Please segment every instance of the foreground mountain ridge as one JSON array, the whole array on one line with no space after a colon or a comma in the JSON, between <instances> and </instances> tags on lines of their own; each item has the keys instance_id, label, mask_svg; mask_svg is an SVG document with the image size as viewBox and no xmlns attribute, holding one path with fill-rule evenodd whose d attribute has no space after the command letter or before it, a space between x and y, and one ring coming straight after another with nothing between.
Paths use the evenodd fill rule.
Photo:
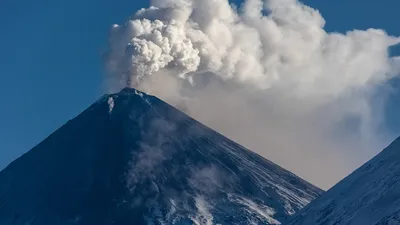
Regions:
<instances>
[{"instance_id":1,"label":"foreground mountain ridge","mask_svg":"<svg viewBox=\"0 0 400 225\"><path fill-rule=\"evenodd\" d=\"M134 89L124 89L119 93L105 96L74 119L70 121L30 151L12 163L0 173L0 225L61 225L78 224L82 225L167 224L278 224L322 194L323 191L271 162L235 143L203 125L153 96L147 95Z\"/></svg>"},{"instance_id":2,"label":"foreground mountain ridge","mask_svg":"<svg viewBox=\"0 0 400 225\"><path fill-rule=\"evenodd\" d=\"M388 225L400 225L400 137L390 145L379 154L340 182L297 214L291 218L284 224L291 225Z\"/></svg>"}]
</instances>

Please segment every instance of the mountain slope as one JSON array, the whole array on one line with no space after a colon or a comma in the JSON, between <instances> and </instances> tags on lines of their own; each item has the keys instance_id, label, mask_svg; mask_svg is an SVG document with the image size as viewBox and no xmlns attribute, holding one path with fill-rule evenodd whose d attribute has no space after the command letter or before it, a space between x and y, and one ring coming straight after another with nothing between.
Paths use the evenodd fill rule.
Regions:
<instances>
[{"instance_id":1,"label":"mountain slope","mask_svg":"<svg viewBox=\"0 0 400 225\"><path fill-rule=\"evenodd\" d=\"M12 163L0 173L0 225L58 225L79 224L84 225L171 224L277 224L291 214L296 212L321 194L321 190L304 181L293 174L266 160L199 123L172 107L158 99L132 89L123 89L121 93L105 96L77 117L66 124L29 152Z\"/></svg>"},{"instance_id":2,"label":"mountain slope","mask_svg":"<svg viewBox=\"0 0 400 225\"><path fill-rule=\"evenodd\" d=\"M297 225L307 225L311 224L320 225L339 225L343 224L360 225L389 225L400 224L400 137L374 158L365 164L308 206L298 214L297 214L286 224Z\"/></svg>"}]
</instances>

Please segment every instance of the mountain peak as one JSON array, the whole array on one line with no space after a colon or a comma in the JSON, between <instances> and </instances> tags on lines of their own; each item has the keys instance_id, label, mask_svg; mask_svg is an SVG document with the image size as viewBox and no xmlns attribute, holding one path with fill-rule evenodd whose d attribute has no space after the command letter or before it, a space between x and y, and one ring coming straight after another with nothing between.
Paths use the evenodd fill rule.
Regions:
<instances>
[{"instance_id":1,"label":"mountain peak","mask_svg":"<svg viewBox=\"0 0 400 225\"><path fill-rule=\"evenodd\" d=\"M135 94L140 96L147 95L145 92L142 92L134 88L128 87L126 87L122 89L118 94L120 95L129 94L127 95Z\"/></svg>"},{"instance_id":2,"label":"mountain peak","mask_svg":"<svg viewBox=\"0 0 400 225\"><path fill-rule=\"evenodd\" d=\"M279 224L283 219L296 212L321 194L321 190L298 177L203 125L166 103L155 97L131 88L125 88L121 92L109 95L94 104L74 119L70 121L29 152L14 162L0 173L0 225L13 224L67 225L72 224L90 225L159 224Z\"/></svg>"}]
</instances>

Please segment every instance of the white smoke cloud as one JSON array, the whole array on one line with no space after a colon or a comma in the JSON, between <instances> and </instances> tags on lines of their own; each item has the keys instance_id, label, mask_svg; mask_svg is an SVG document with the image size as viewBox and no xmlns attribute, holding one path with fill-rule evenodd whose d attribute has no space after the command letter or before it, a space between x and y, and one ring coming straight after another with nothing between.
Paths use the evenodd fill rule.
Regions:
<instances>
[{"instance_id":1,"label":"white smoke cloud","mask_svg":"<svg viewBox=\"0 0 400 225\"><path fill-rule=\"evenodd\" d=\"M349 31L345 34L329 33L324 30L325 21L318 11L295 0L247 0L239 10L226 0L157 0L151 2L151 7L140 10L124 26L115 25L112 30L107 64L113 76L124 84L156 95L170 103L183 108L185 112L209 126L312 182L325 188L332 185L386 144L386 136L382 129L383 94L376 91L399 72L399 59L388 56L388 48L400 42L400 38L390 36L382 30L374 29Z\"/></svg>"}]
</instances>

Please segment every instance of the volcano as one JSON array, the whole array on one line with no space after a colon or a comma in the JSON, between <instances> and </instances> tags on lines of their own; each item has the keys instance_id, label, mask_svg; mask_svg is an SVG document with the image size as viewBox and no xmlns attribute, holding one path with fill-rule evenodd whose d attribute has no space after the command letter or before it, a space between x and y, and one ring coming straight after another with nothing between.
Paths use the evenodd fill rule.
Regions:
<instances>
[{"instance_id":1,"label":"volcano","mask_svg":"<svg viewBox=\"0 0 400 225\"><path fill-rule=\"evenodd\" d=\"M118 93L104 96L75 118L71 120L30 151L13 162L0 173L0 225L102 225L195 224L199 225L224 224L277 224L298 211L324 192L292 173L267 160L196 121L180 111L157 98L134 89L127 88Z\"/></svg>"}]
</instances>

